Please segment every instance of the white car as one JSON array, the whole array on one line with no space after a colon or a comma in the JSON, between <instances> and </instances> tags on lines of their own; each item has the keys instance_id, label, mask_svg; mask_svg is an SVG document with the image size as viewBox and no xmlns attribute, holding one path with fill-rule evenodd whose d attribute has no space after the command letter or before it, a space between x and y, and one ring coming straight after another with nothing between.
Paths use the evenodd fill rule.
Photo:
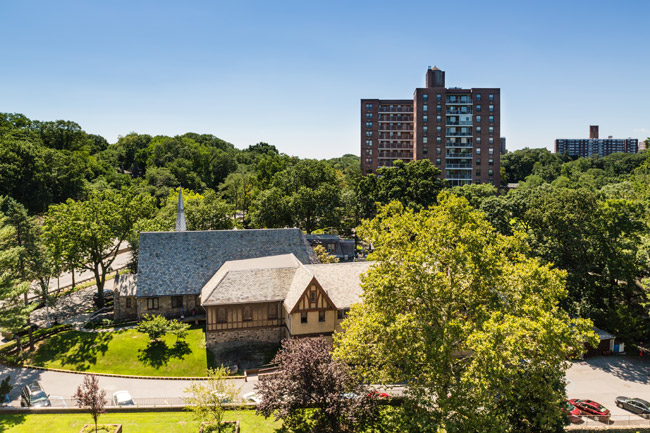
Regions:
<instances>
[{"instance_id":1,"label":"white car","mask_svg":"<svg viewBox=\"0 0 650 433\"><path fill-rule=\"evenodd\" d=\"M115 406L123 406L134 405L133 399L132 398L129 392L125 390L121 390L123 391L118 391L114 393L113 394L112 401Z\"/></svg>"},{"instance_id":2,"label":"white car","mask_svg":"<svg viewBox=\"0 0 650 433\"><path fill-rule=\"evenodd\" d=\"M246 394L245 394L242 396L245 402L253 402L257 404L261 403L261 398L254 392L250 392Z\"/></svg>"}]
</instances>

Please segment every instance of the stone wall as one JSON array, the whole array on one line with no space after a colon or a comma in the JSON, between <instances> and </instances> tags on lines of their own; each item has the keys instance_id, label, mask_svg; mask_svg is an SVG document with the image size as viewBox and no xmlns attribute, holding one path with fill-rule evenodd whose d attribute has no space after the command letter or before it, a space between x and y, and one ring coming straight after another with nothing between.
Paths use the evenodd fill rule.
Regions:
<instances>
[{"instance_id":1,"label":"stone wall","mask_svg":"<svg viewBox=\"0 0 650 433\"><path fill-rule=\"evenodd\" d=\"M137 315L140 319L144 314L155 315L162 315L168 317L179 317L181 314L181 307L172 307L172 296L162 296L157 298L158 300L158 309L148 309L148 298L137 298ZM202 314L204 309L196 302L197 300L195 295L183 295L182 309L185 316L190 316L192 309L196 309L197 314Z\"/></svg>"},{"instance_id":2,"label":"stone wall","mask_svg":"<svg viewBox=\"0 0 650 433\"><path fill-rule=\"evenodd\" d=\"M211 349L215 349L218 345L222 345L228 343L248 341L271 342L280 342L286 335L286 327L262 327L263 328L229 330L225 331L210 331L206 332L206 346Z\"/></svg>"},{"instance_id":3,"label":"stone wall","mask_svg":"<svg viewBox=\"0 0 650 433\"><path fill-rule=\"evenodd\" d=\"M137 318L137 306L135 297L130 297L120 296L116 292L114 302L114 320L117 321L132 320ZM131 307L127 309L127 298L131 298Z\"/></svg>"}]
</instances>

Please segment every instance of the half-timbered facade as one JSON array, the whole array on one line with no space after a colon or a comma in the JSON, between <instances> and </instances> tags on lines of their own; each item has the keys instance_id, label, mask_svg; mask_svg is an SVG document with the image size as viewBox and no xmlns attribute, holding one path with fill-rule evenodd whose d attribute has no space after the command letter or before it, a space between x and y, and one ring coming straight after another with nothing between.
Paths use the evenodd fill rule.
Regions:
<instances>
[{"instance_id":1,"label":"half-timbered facade","mask_svg":"<svg viewBox=\"0 0 650 433\"><path fill-rule=\"evenodd\" d=\"M291 254L226 262L202 289L201 302L207 313L206 336L208 347L214 347L222 343L242 340L277 341L289 336L330 335L340 327L340 323L345 317L352 303L357 302L361 294L360 275L368 269L370 263L303 264Z\"/></svg>"}]
</instances>

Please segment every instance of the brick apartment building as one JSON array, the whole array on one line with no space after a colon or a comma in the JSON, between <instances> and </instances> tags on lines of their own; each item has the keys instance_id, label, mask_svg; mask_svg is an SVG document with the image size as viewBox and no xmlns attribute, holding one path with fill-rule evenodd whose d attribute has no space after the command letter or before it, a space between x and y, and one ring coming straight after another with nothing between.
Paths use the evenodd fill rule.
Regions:
<instances>
[{"instance_id":1,"label":"brick apartment building","mask_svg":"<svg viewBox=\"0 0 650 433\"><path fill-rule=\"evenodd\" d=\"M448 180L452 186L473 183L489 183L500 185L500 88L476 88L466 89L445 87L445 72L435 67L429 67L426 74L426 88L415 88L413 99L361 99L361 167L364 174L372 173L382 166L392 166L395 160L410 161L428 159L443 172L441 177Z\"/></svg>"},{"instance_id":2,"label":"brick apartment building","mask_svg":"<svg viewBox=\"0 0 650 433\"><path fill-rule=\"evenodd\" d=\"M599 129L598 125L590 125L590 134L589 139L555 139L555 153L561 154L566 153L571 156L587 157L596 154L602 157L614 153L637 153L639 149L639 144L637 139L627 138L629 139L615 139L610 136L606 139L599 139Z\"/></svg>"}]
</instances>

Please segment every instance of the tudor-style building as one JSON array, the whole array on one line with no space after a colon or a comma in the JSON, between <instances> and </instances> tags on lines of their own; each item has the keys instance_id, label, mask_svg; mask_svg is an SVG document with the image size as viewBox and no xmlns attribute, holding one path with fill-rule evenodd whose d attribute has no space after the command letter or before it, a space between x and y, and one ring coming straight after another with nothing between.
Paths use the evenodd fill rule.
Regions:
<instances>
[{"instance_id":1,"label":"tudor-style building","mask_svg":"<svg viewBox=\"0 0 650 433\"><path fill-rule=\"evenodd\" d=\"M274 342L290 336L330 335L336 330L340 330L340 323L346 316L352 304L359 301L361 293L360 274L368 270L370 262L322 264L303 264L292 254L252 259L226 262L201 290L201 303L207 312L206 332L207 346L212 348L224 343L249 340Z\"/></svg>"}]
</instances>

